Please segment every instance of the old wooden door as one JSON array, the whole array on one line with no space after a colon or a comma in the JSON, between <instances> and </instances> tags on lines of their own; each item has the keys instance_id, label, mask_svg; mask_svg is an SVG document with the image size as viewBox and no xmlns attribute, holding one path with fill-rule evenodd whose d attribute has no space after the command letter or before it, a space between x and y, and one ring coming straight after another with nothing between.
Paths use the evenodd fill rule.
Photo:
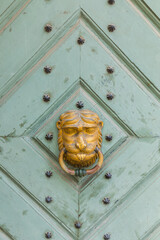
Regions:
<instances>
[{"instance_id":1,"label":"old wooden door","mask_svg":"<svg viewBox=\"0 0 160 240\"><path fill-rule=\"evenodd\" d=\"M0 92L0 232L0 240L37 240L49 238L57 240L65 239L96 240L106 239L117 240L160 240L160 104L159 100L160 92L160 30L160 0L98 0L0 0ZM89 177L77 178L66 174L59 166L56 122L61 114L67 110L76 108L79 100L81 107L89 109L99 114L104 123L102 149L104 156L104 164L99 172ZM48 132L53 132L53 139L48 141L45 137ZM53 176L46 176L47 171L51 171ZM103 201L105 197L109 199L106 205Z\"/></svg>"}]
</instances>

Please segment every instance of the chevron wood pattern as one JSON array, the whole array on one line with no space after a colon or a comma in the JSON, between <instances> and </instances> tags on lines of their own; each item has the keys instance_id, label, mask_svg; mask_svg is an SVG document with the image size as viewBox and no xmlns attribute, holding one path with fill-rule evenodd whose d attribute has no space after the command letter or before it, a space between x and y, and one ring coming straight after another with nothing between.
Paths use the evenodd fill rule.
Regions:
<instances>
[{"instance_id":1,"label":"chevron wood pattern","mask_svg":"<svg viewBox=\"0 0 160 240\"><path fill-rule=\"evenodd\" d=\"M0 138L0 240L37 240L50 238L57 240L101 240L105 239L118 240L160 240L160 108L160 70L159 66L160 58L160 2L148 0L122 0L110 5L107 0L27 0L0 0ZM63 111L76 108L76 104L79 99L83 101L84 107L97 113L104 122L102 151L104 155L104 163L102 169L94 175L80 178L67 175L59 166L56 122ZM49 132L53 132L53 141L47 141L44 136ZM52 32L46 32L43 27L48 23L52 25ZM43 94L50 94L50 102L43 102ZM85 40L84 44L80 45L76 41L81 35ZM48 75L44 71L45 66L50 66L52 70ZM104 137L109 134L114 138L109 143ZM107 29L112 23L115 27L115 31L111 32ZM110 101L106 97L110 92L115 97ZM110 198L110 204L104 204L103 198ZM46 171L52 171L52 177L46 177ZM107 179L105 173L111 173L113 178ZM108 67L113 67L113 73L106 72ZM46 203L46 197L52 197L51 203ZM80 228L74 227L77 221L81 224Z\"/></svg>"}]
</instances>

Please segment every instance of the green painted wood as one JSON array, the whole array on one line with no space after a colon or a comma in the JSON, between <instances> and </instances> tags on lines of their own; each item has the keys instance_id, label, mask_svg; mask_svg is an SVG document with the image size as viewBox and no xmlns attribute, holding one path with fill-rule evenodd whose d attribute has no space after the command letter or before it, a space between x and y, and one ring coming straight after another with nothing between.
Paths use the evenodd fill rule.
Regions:
<instances>
[{"instance_id":1,"label":"green painted wood","mask_svg":"<svg viewBox=\"0 0 160 240\"><path fill-rule=\"evenodd\" d=\"M79 77L80 65L80 50L75 41L78 37L79 32L75 32L71 35L71 39L67 39L63 44L54 51L56 49L53 48L54 53L47 60L40 64L39 68L34 72L32 76L27 79L19 89L17 89L16 93L9 98L0 108L1 121L0 132L0 136L8 135L17 136L21 135L26 129L44 114L45 111L58 101L61 96L64 92L69 90L72 85L77 81ZM52 74L45 74L43 68L46 66L53 66ZM47 103L43 101L43 95L47 93L50 94L51 98L50 102ZM74 61L76 64L73 69L73 65ZM10 108L10 111L6 110Z\"/></svg>"},{"instance_id":2,"label":"green painted wood","mask_svg":"<svg viewBox=\"0 0 160 240\"><path fill-rule=\"evenodd\" d=\"M153 1L151 0L144 0L144 1L151 9L151 11L154 11L156 15L160 18L160 5L158 0Z\"/></svg>"},{"instance_id":3,"label":"green painted wood","mask_svg":"<svg viewBox=\"0 0 160 240\"><path fill-rule=\"evenodd\" d=\"M98 1L48 0L40 0L30 1L24 0L16 1L2 0L0 12L3 13L0 18L0 49L1 53L0 66L0 193L0 239L6 240L45 239L45 232L50 231L54 233L52 239L79 240L102 240L105 233L110 233L113 240L159 240L160 212L159 198L160 152L160 134L159 125L160 121L159 82L159 40L158 12L160 3L147 0L139 2L129 0L115 1L115 5L109 5L107 0ZM104 161L102 169L96 174L82 178L73 177L65 173L59 166L56 122L61 114L70 109L77 109L75 103L80 100L84 102L84 107L96 112L104 122L102 151L104 155ZM52 32L46 33L43 28L46 23L50 23L54 26ZM50 142L45 139L46 132L53 132L53 140ZM112 33L107 30L108 24L115 24L116 30ZM45 93L50 94L51 100L47 103L42 100ZM85 38L85 44L78 45L77 40L80 35ZM43 70L45 66L52 66L52 73L46 74ZM114 138L109 142L105 141L105 134L111 134ZM109 65L114 68L114 74L108 74L106 69ZM106 96L110 91L114 96L113 101L108 101ZM104 197L110 197L110 204L105 206L103 202ZM48 169L53 172L52 178L47 178L45 173ZM83 224L79 230L75 228L75 221L79 221ZM105 177L105 172L111 172L112 177L109 181ZM45 197L50 196L54 199L51 203L46 203Z\"/></svg>"},{"instance_id":4,"label":"green painted wood","mask_svg":"<svg viewBox=\"0 0 160 240\"><path fill-rule=\"evenodd\" d=\"M81 63L81 73L82 77L91 88L122 120L135 134L142 137L149 136L159 136L159 127L158 127L160 120L160 104L140 83L112 53L106 46L100 43L98 38L94 35L89 34L87 30L82 27L81 31L86 40L86 44L82 47L81 52L81 59L85 59ZM115 97L112 101L107 101L106 94L110 92L113 93ZM112 66L116 71L112 74L108 74L106 70L107 66Z\"/></svg>"},{"instance_id":5,"label":"green painted wood","mask_svg":"<svg viewBox=\"0 0 160 240\"><path fill-rule=\"evenodd\" d=\"M111 233L111 239L116 240L118 239L123 240L133 239L137 240L142 239L144 234L155 225L159 222L160 218L159 190L160 184L160 171L158 171L148 180L139 186L136 190L131 196L128 203L124 202L116 209L115 214L112 215L111 219L107 218L105 220L102 224L102 228L99 230L94 230L95 235L90 236L90 239L94 239L96 240L103 239L103 236L106 232ZM83 239L88 239L87 237Z\"/></svg>"},{"instance_id":6,"label":"green painted wood","mask_svg":"<svg viewBox=\"0 0 160 240\"><path fill-rule=\"evenodd\" d=\"M14 188L12 183L10 183L10 180L6 178L5 174L0 173L0 189L1 193L0 198L1 205L0 224L0 228L9 235L13 236L12 237L11 239L17 240L19 239L24 240L28 240L29 238L34 239L46 239L45 237L45 233L49 231L53 233L54 239L66 239L58 233L56 229L55 229L49 224L46 221L40 214L39 212L35 211L35 209L31 206L29 202L25 201L21 196Z\"/></svg>"},{"instance_id":7,"label":"green painted wood","mask_svg":"<svg viewBox=\"0 0 160 240\"><path fill-rule=\"evenodd\" d=\"M18 70L19 72L26 62L54 35L57 31L78 8L78 2L71 0L67 0L62 4L58 1L51 1L37 0L35 1L31 1L25 9L26 10L22 11L18 18L17 18L1 33L0 38L1 43L0 48L1 56L0 63L1 67L0 72L1 70L0 82L0 87L4 87L11 78L15 75ZM53 25L53 29L51 33L47 33L44 31L44 27L47 22ZM38 14L36 14L36 22L35 19L35 14L38 10ZM13 79L15 83L18 79ZM9 54L9 58L5 57ZM43 53L39 52L40 56ZM17 49L15 46L18 46L18 51ZM30 66L31 69L33 63Z\"/></svg>"},{"instance_id":8,"label":"green painted wood","mask_svg":"<svg viewBox=\"0 0 160 240\"><path fill-rule=\"evenodd\" d=\"M0 17L2 15L5 10L6 12L6 9L15 1L13 0L1 0L0 5Z\"/></svg>"},{"instance_id":9,"label":"green painted wood","mask_svg":"<svg viewBox=\"0 0 160 240\"><path fill-rule=\"evenodd\" d=\"M91 183L86 187L84 185L84 188L80 194L80 218L81 222L86 222L82 230L84 237L86 231L90 227L95 228L99 226L98 221L103 219L110 218L109 215L113 212L115 208L123 203L129 197L130 193L134 189L144 181L150 173L160 166L159 141L159 139L155 139L135 140L133 139L110 161L99 176L97 176L96 180ZM108 180L105 177L105 173L109 171L113 175L112 179ZM108 205L103 204L104 197L110 198L110 204Z\"/></svg>"},{"instance_id":10,"label":"green painted wood","mask_svg":"<svg viewBox=\"0 0 160 240\"><path fill-rule=\"evenodd\" d=\"M78 213L78 193L73 184L71 180L64 178L62 174L60 174L61 170L58 164L55 164L54 159L40 152L37 152L36 146L34 147L21 138L1 138L0 144L1 150L0 160L0 164L6 171L10 173L14 181L16 181L19 186L23 188L26 193L31 197L34 198L37 203L41 205L42 208L47 210L57 221L61 221L61 223L66 225L69 230L75 232L74 223L77 219ZM50 170L53 172L53 176L51 178L47 178L44 173L48 170ZM54 199L50 204L46 204L45 197L50 196Z\"/></svg>"},{"instance_id":11,"label":"green painted wood","mask_svg":"<svg viewBox=\"0 0 160 240\"><path fill-rule=\"evenodd\" d=\"M159 55L160 43L159 32L152 26L147 21L130 0L125 0L117 1L113 6L108 4L106 0L103 0L99 2L95 0L94 1L90 0L89 1L81 0L81 6L84 10L89 16L103 31L106 35L106 39L109 37L117 46L130 60L133 65L137 66L140 71L160 90L159 71ZM114 24L117 30L112 33L108 32L107 27L110 24Z\"/></svg>"}]
</instances>

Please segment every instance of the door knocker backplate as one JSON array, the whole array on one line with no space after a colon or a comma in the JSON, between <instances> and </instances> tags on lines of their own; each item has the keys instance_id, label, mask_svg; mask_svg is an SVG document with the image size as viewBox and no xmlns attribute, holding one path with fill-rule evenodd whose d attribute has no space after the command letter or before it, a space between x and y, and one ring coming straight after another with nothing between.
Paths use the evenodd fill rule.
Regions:
<instances>
[{"instance_id":1,"label":"door knocker backplate","mask_svg":"<svg viewBox=\"0 0 160 240\"><path fill-rule=\"evenodd\" d=\"M102 122L97 114L89 110L71 110L66 112L61 115L59 121L57 121L57 127L59 131L58 136L58 142L60 153L59 157L59 161L60 165L64 171L72 175L81 176L89 175L94 173L98 171L101 167L103 163L103 155L101 151L102 137L101 130L103 126L103 122ZM98 157L97 165L91 168L84 169L87 167L92 166L96 161Z\"/></svg>"}]
</instances>

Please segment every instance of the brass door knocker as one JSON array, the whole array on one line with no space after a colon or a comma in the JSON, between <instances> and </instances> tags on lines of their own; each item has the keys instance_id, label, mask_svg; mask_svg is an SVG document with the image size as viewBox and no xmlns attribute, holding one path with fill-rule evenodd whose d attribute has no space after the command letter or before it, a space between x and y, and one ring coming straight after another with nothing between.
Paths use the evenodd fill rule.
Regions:
<instances>
[{"instance_id":1,"label":"brass door knocker","mask_svg":"<svg viewBox=\"0 0 160 240\"><path fill-rule=\"evenodd\" d=\"M103 126L103 122L99 118L97 114L89 110L72 110L64 113L60 116L60 120L57 123L57 127L59 131L58 136L58 142L60 153L59 157L59 161L60 165L64 171L72 175L81 176L89 175L94 173L98 171L101 167L103 163L103 155L100 149L101 149L102 139L102 135L101 130ZM97 164L91 169L84 169L84 167L88 167L95 163L97 158L99 158ZM70 169L65 163L66 162L76 169Z\"/></svg>"}]
</instances>

